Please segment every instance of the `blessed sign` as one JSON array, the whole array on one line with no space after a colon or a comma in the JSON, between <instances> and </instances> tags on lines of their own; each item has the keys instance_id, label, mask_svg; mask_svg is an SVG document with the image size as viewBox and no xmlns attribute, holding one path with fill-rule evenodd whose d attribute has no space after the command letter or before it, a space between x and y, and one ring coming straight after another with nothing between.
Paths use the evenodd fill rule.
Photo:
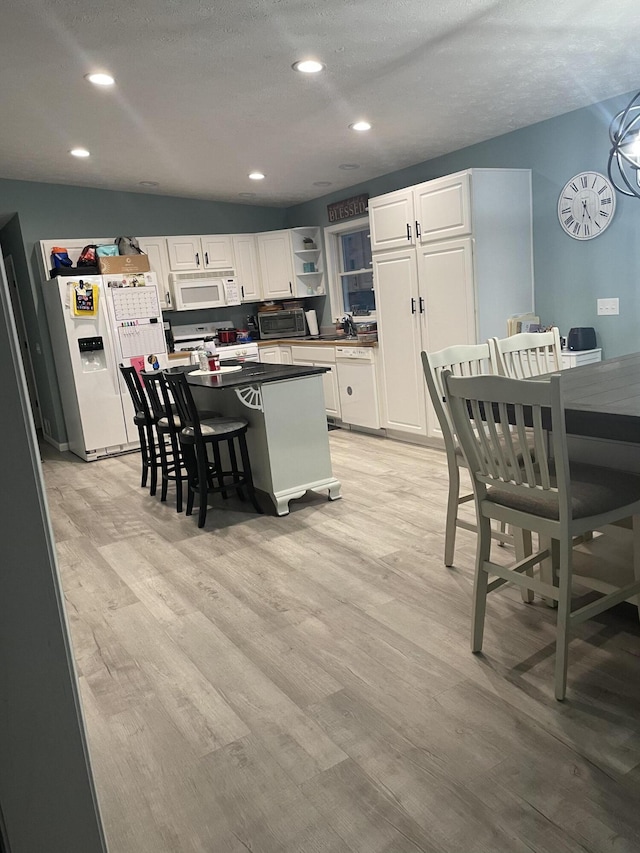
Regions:
<instances>
[{"instance_id":1,"label":"blessed sign","mask_svg":"<svg viewBox=\"0 0 640 853\"><path fill-rule=\"evenodd\" d=\"M368 194L363 194L327 205L328 217L330 223L338 222L350 218L366 214L368 209Z\"/></svg>"}]
</instances>

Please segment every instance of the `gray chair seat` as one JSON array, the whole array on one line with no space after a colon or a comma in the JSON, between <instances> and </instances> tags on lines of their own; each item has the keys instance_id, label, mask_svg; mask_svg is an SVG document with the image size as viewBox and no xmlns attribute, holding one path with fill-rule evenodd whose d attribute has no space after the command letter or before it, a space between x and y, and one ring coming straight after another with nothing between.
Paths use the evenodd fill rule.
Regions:
<instances>
[{"instance_id":1,"label":"gray chair seat","mask_svg":"<svg viewBox=\"0 0 640 853\"><path fill-rule=\"evenodd\" d=\"M245 419L227 418L222 417L213 419L200 421L200 427L203 437L228 437L244 429L249 425ZM194 440L194 429L190 425L181 430L181 440L189 442Z\"/></svg>"},{"instance_id":2,"label":"gray chair seat","mask_svg":"<svg viewBox=\"0 0 640 853\"><path fill-rule=\"evenodd\" d=\"M167 417L160 417L157 422L157 426L160 430L169 431L169 421ZM203 411L201 414L203 420L216 418L220 417L219 413L212 411ZM174 414L172 419L174 427L178 430L180 430L181 422L178 414Z\"/></svg>"},{"instance_id":3,"label":"gray chair seat","mask_svg":"<svg viewBox=\"0 0 640 853\"><path fill-rule=\"evenodd\" d=\"M640 500L640 476L608 468L574 463L570 463L570 496L573 518L578 519L601 514L617 509ZM492 485L487 491L487 500L512 509L555 520L559 520L559 504L557 492L544 491L532 488L526 494L507 491ZM550 478L553 488L557 486L554 467L550 465ZM540 485L540 470L536 467L536 479Z\"/></svg>"}]
</instances>

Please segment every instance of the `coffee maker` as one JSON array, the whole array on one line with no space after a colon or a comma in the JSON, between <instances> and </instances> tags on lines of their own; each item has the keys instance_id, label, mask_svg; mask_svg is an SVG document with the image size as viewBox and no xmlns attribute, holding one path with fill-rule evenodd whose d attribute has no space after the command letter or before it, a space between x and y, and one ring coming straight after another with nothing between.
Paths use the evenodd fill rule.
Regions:
<instances>
[{"instance_id":1,"label":"coffee maker","mask_svg":"<svg viewBox=\"0 0 640 853\"><path fill-rule=\"evenodd\" d=\"M166 340L167 350L169 353L173 353L175 350L175 344L173 334L172 335L171 322L168 320L163 320L163 326Z\"/></svg>"},{"instance_id":2,"label":"coffee maker","mask_svg":"<svg viewBox=\"0 0 640 853\"><path fill-rule=\"evenodd\" d=\"M252 340L259 340L260 336L258 320L256 315L248 315L246 318L246 328Z\"/></svg>"}]
</instances>

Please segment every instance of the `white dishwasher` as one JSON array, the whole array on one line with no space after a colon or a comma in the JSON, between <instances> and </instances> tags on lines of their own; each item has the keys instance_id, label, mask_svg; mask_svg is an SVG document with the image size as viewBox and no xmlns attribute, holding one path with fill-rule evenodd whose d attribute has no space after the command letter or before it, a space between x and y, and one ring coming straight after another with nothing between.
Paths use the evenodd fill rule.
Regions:
<instances>
[{"instance_id":1,"label":"white dishwasher","mask_svg":"<svg viewBox=\"0 0 640 853\"><path fill-rule=\"evenodd\" d=\"M335 350L337 375L341 410L341 418L344 423L375 429L380 429L380 420L376 379L375 352L373 347L337 346Z\"/></svg>"}]
</instances>

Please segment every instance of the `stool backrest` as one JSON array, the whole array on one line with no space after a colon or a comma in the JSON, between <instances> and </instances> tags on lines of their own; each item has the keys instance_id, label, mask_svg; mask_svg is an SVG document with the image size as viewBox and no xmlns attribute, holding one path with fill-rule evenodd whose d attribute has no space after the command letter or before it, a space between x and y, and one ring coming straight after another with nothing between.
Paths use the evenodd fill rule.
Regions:
<instances>
[{"instance_id":1,"label":"stool backrest","mask_svg":"<svg viewBox=\"0 0 640 853\"><path fill-rule=\"evenodd\" d=\"M449 371L443 373L443 383L454 427L466 458L473 481L476 498L484 499L487 486L496 486L505 491L519 494L522 502L522 511L541 516L540 503L546 497L558 497L560 520L570 518L569 471L560 375L554 374L546 381L519 380L498 376L456 377ZM552 430L554 463L551 467L547 447L547 430Z\"/></svg>"},{"instance_id":2,"label":"stool backrest","mask_svg":"<svg viewBox=\"0 0 640 853\"><path fill-rule=\"evenodd\" d=\"M443 371L448 370L455 375L464 376L470 376L489 373L493 373L490 358L490 351L488 343L483 344L454 346L432 353L422 352L421 354L426 381L434 409L443 434L447 451L455 449L455 442L453 425L446 405L444 401L445 393L442 381Z\"/></svg>"},{"instance_id":3,"label":"stool backrest","mask_svg":"<svg viewBox=\"0 0 640 853\"><path fill-rule=\"evenodd\" d=\"M143 384L147 395L150 402L153 413L157 419L164 417L170 418L172 414L170 397L167 384L162 371L155 371L149 372L143 371L141 375Z\"/></svg>"},{"instance_id":4,"label":"stool backrest","mask_svg":"<svg viewBox=\"0 0 640 853\"><path fill-rule=\"evenodd\" d=\"M163 371L181 424L181 429L192 428L194 437L197 441L202 439L199 414L189 386L187 380L186 374L175 368Z\"/></svg>"},{"instance_id":5,"label":"stool backrest","mask_svg":"<svg viewBox=\"0 0 640 853\"><path fill-rule=\"evenodd\" d=\"M154 419L143 387L137 370L133 367L120 364L119 368L126 384L136 413L142 413L150 422Z\"/></svg>"},{"instance_id":6,"label":"stool backrest","mask_svg":"<svg viewBox=\"0 0 640 853\"><path fill-rule=\"evenodd\" d=\"M561 347L558 327L553 327L549 332L542 332L522 333L501 339L497 338L490 339L489 343L495 368L494 372L500 375L516 379L524 379L561 370Z\"/></svg>"}]
</instances>

